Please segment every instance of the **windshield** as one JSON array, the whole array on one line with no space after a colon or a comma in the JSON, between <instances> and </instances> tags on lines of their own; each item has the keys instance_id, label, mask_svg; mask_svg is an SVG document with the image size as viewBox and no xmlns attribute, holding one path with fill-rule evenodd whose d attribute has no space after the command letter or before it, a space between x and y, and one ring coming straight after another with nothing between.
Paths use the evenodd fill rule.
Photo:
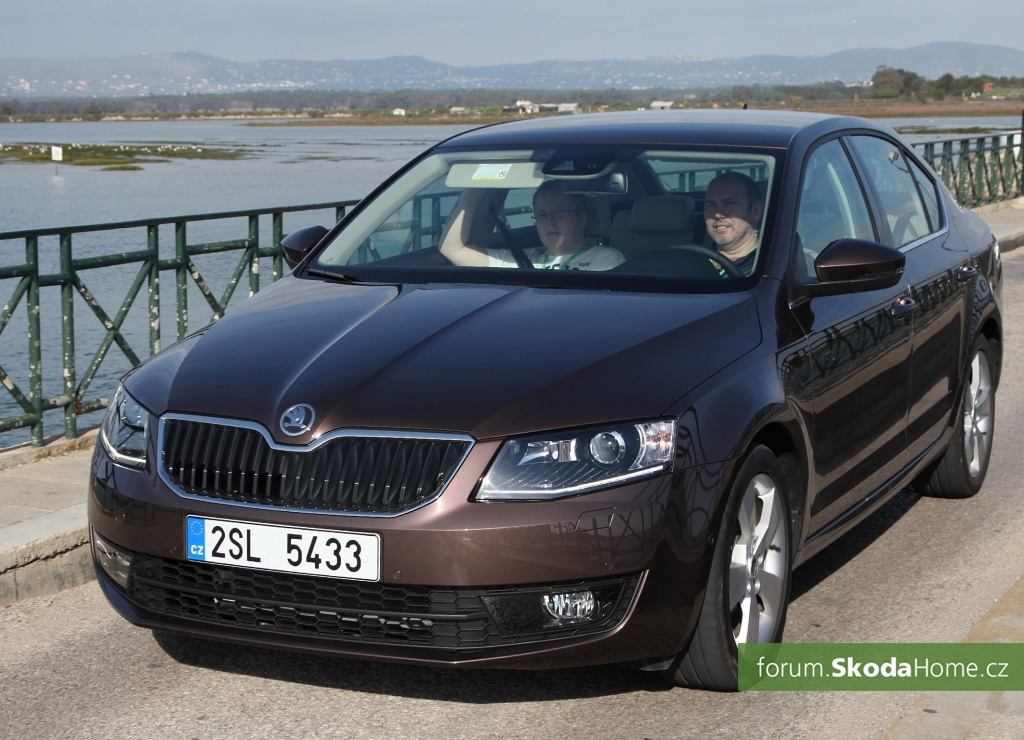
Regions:
<instances>
[{"instance_id":1,"label":"windshield","mask_svg":"<svg viewBox=\"0 0 1024 740\"><path fill-rule=\"evenodd\" d=\"M575 145L571 146L488 149L441 149L422 158L358 211L314 261L319 271L370 280L485 281L583 285L646 279L662 282L697 283L696 290L727 290L749 285L761 268L765 246L760 239L771 216L777 153L729 149ZM425 271L414 277L389 277L394 272Z\"/></svg>"}]
</instances>

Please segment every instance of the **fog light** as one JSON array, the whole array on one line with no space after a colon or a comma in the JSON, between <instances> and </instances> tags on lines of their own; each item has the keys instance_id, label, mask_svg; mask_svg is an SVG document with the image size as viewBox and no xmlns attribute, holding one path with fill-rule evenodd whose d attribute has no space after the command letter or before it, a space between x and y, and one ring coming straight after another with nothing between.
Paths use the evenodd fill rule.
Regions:
<instances>
[{"instance_id":1,"label":"fog light","mask_svg":"<svg viewBox=\"0 0 1024 740\"><path fill-rule=\"evenodd\" d=\"M97 562L107 576L122 588L127 590L131 563L131 554L118 548L97 534L93 531L94 550Z\"/></svg>"},{"instance_id":2,"label":"fog light","mask_svg":"<svg viewBox=\"0 0 1024 740\"><path fill-rule=\"evenodd\" d=\"M581 591L577 592L544 595L542 602L545 610L562 624L574 624L589 621L592 617L596 608L596 601L594 595L591 591Z\"/></svg>"},{"instance_id":3,"label":"fog light","mask_svg":"<svg viewBox=\"0 0 1024 740\"><path fill-rule=\"evenodd\" d=\"M588 585L589 589L582 589L583 584L574 584L578 590L572 591L555 590L559 587L544 590L514 591L484 595L480 598L500 631L506 635L526 634L551 631L578 629L582 627L601 624L611 616L622 593L622 582L618 579Z\"/></svg>"}]
</instances>

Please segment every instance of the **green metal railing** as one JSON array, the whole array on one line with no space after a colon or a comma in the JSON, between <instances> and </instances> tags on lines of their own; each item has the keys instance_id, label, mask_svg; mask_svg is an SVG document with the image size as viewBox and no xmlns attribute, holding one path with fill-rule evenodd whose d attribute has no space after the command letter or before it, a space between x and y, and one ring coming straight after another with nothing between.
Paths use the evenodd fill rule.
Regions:
<instances>
[{"instance_id":1,"label":"green metal railing","mask_svg":"<svg viewBox=\"0 0 1024 740\"><path fill-rule=\"evenodd\" d=\"M0 233L0 287L14 283L14 289L0 312L0 336L5 331L23 302L27 326L27 375L22 388L6 370L0 357L0 381L20 412L0 418L0 433L30 427L33 446L44 442L43 413L63 409L64 437L77 437L77 417L105 408L108 397L89 397L89 389L112 346L116 344L132 366L161 349L161 273L172 272L175 286L174 308L177 340L189 334L189 290L190 280L212 312L213 321L221 317L240 283L247 282L249 296L260 289L260 259L271 260L271 280L278 280L284 273L281 244L285 214L305 211L332 210L335 220L340 220L347 208L358 202L353 200L260 210L239 211L38 230ZM56 321L56 316L43 316L41 292L48 288L59 290L63 367L63 393L46 397L44 392L42 321ZM85 279L91 270L137 264L138 269L115 313L106 311ZM75 257L75 238L100 231L108 239L131 230L145 230L145 248L84 257ZM76 359L76 294L102 328L102 339L80 376ZM231 220L247 222L247 234L241 238L205 243L188 243L188 227L199 222L223 222L229 229ZM197 264L196 256L233 252L239 253L219 298ZM130 309L141 299L144 285L147 289L148 347L144 354L136 350L122 330ZM40 261L40 240L57 239L60 263L56 272L46 272ZM161 255L161 226L174 229L173 255ZM14 265L7 246L16 240L24 240L24 262ZM270 217L269 241L260 232L260 216Z\"/></svg>"},{"instance_id":2,"label":"green metal railing","mask_svg":"<svg viewBox=\"0 0 1024 740\"><path fill-rule=\"evenodd\" d=\"M44 442L43 414L63 412L64 437L76 437L78 416L103 410L109 398L88 393L111 348L116 345L132 367L161 348L161 310L161 277L161 273L173 273L174 285L175 338L183 338L189 333L189 290L199 295L211 311L213 321L221 317L240 283L247 282L249 296L260 290L260 260L270 260L272 282L284 274L281 245L285 214L330 209L337 221L356 200L308 205L26 231L0 233L0 289L13 283L15 287L0 314L0 334L23 312L27 332L27 365L20 386L4 367L4 357L0 355L0 383L8 392L7 405L16 411L9 415L0 405L0 433L29 428L34 446ZM915 146L962 204L969 207L1020 197L1024 191L1021 131L946 141L919 142ZM48 288L59 292L62 377L58 382L62 392L52 396L44 394L43 320L57 333L56 300L48 312L40 295ZM110 314L84 279L93 270L138 265L118 309ZM99 233L106 238L134 230L144 230L145 246L141 249L75 257L75 240ZM98 321L101 338L94 352L89 349L86 370L79 374L76 357L76 299L88 308L84 315ZM202 222L229 222L233 219L248 222L243 238L189 244L188 230ZM218 298L196 261L200 255L239 253ZM148 337L145 353L136 350L122 328L134 304L146 302ZM428 211L432 231L438 231L441 218L436 201L413 216L418 224ZM161 228L173 230L173 254L161 255ZM20 239L24 244L24 262L15 265L7 247ZM56 255L44 248L43 257L58 266L49 272L42 266L40 243L48 244L56 240ZM271 220L269 239L264 239L260 226L261 216Z\"/></svg>"},{"instance_id":3,"label":"green metal railing","mask_svg":"<svg viewBox=\"0 0 1024 740\"><path fill-rule=\"evenodd\" d=\"M1019 197L1024 193L1024 160L1022 156L1022 132L1006 132L1006 133L952 140L921 142L914 145L918 152L940 176L961 205L969 208Z\"/></svg>"}]
</instances>

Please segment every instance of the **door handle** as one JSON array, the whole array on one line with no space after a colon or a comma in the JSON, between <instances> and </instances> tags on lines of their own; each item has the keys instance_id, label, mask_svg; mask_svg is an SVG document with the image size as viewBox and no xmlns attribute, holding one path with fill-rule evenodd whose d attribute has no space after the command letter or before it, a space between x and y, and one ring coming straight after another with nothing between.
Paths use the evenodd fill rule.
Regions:
<instances>
[{"instance_id":1,"label":"door handle","mask_svg":"<svg viewBox=\"0 0 1024 740\"><path fill-rule=\"evenodd\" d=\"M895 318L900 318L912 314L916 306L916 301L910 297L906 296L902 296L894 301L890 308L890 314Z\"/></svg>"}]
</instances>

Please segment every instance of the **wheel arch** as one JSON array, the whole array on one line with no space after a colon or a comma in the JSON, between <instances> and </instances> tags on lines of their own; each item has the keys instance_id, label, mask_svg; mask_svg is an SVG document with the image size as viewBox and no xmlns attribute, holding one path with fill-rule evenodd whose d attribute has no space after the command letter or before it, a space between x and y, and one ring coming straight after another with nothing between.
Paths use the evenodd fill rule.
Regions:
<instances>
[{"instance_id":1,"label":"wheel arch","mask_svg":"<svg viewBox=\"0 0 1024 740\"><path fill-rule=\"evenodd\" d=\"M998 388L999 378L1001 373L1002 363L1002 333L1000 324L994 315L990 315L982 324L980 328L979 333L986 338L995 355L993 359L993 365L995 376L993 380L994 386Z\"/></svg>"},{"instance_id":2,"label":"wheel arch","mask_svg":"<svg viewBox=\"0 0 1024 740\"><path fill-rule=\"evenodd\" d=\"M786 482L789 488L789 513L791 553L795 558L801 544L807 500L810 463L800 430L781 421L773 421L756 431L744 452L744 458L757 446L765 446L779 460L786 477Z\"/></svg>"}]
</instances>

